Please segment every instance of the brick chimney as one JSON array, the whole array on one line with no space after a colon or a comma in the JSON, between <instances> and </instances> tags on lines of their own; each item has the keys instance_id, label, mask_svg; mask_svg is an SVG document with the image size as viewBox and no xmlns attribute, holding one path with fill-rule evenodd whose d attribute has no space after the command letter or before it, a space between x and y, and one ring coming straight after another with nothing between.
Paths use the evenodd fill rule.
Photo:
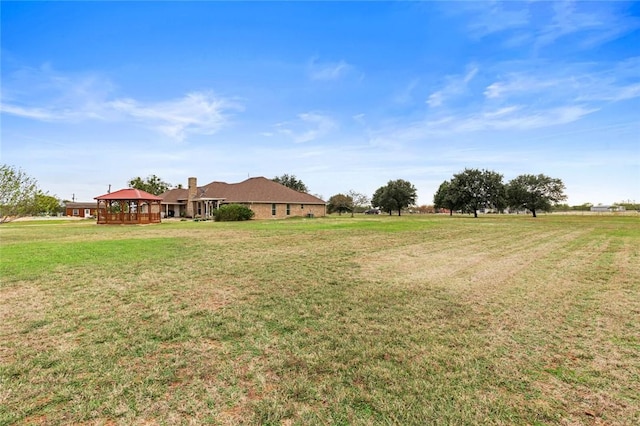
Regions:
<instances>
[{"instance_id":1,"label":"brick chimney","mask_svg":"<svg viewBox=\"0 0 640 426\"><path fill-rule=\"evenodd\" d=\"M196 215L195 204L194 198L195 199L197 195L197 177L188 177L188 195L186 212L186 216L192 218Z\"/></svg>"}]
</instances>

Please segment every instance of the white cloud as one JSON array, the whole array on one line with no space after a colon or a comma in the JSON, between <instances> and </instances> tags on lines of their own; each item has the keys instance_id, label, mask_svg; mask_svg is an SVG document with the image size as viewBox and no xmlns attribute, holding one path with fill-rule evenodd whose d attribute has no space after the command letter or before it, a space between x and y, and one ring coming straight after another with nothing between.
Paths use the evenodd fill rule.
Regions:
<instances>
[{"instance_id":1,"label":"white cloud","mask_svg":"<svg viewBox=\"0 0 640 426\"><path fill-rule=\"evenodd\" d=\"M582 106L563 106L549 109L536 111L537 110L520 112L520 108L513 107L501 109L501 110L488 112L469 118L463 122L460 128L462 130L504 130L509 129L522 130L526 130L544 127L548 127L573 122L578 120L585 116L599 110L596 108L590 108Z\"/></svg>"},{"instance_id":2,"label":"white cloud","mask_svg":"<svg viewBox=\"0 0 640 426\"><path fill-rule=\"evenodd\" d=\"M465 4L468 10L475 18L469 26L473 35L480 37L509 30L525 27L530 23L531 17L528 9L522 7L518 3L514 9L514 4L497 3L497 2L492 3L490 7L486 7L486 3L476 3L470 2Z\"/></svg>"},{"instance_id":3,"label":"white cloud","mask_svg":"<svg viewBox=\"0 0 640 426\"><path fill-rule=\"evenodd\" d=\"M413 93L418 86L421 80L415 78L409 82L406 86L393 97L393 102L400 104L407 104L413 101Z\"/></svg>"},{"instance_id":4,"label":"white cloud","mask_svg":"<svg viewBox=\"0 0 640 426\"><path fill-rule=\"evenodd\" d=\"M40 108L28 108L22 107L15 105L8 105L3 102L0 106L0 111L4 113L25 118L26 118L44 121L54 121L61 120L65 118L63 115L58 115L52 111Z\"/></svg>"},{"instance_id":5,"label":"white cloud","mask_svg":"<svg viewBox=\"0 0 640 426\"><path fill-rule=\"evenodd\" d=\"M105 77L97 73L73 73L65 74L55 71L48 63L37 68L31 67L24 67L17 70L3 78L3 91L0 112L24 118L50 122L63 121L75 122L90 119L96 119L103 118L106 112L101 109L104 101L114 89L114 85Z\"/></svg>"},{"instance_id":6,"label":"white cloud","mask_svg":"<svg viewBox=\"0 0 640 426\"><path fill-rule=\"evenodd\" d=\"M629 84L621 86L604 84L599 87L591 87L584 91L577 99L580 101L602 101L617 102L636 98L640 97L640 83Z\"/></svg>"},{"instance_id":7,"label":"white cloud","mask_svg":"<svg viewBox=\"0 0 640 426\"><path fill-rule=\"evenodd\" d=\"M602 17L587 13L578 11L574 2L568 1L563 2L556 2L551 5L553 12L550 21L540 28L537 36L536 45L539 46L551 44L560 37L579 32L594 30L601 28L604 22Z\"/></svg>"},{"instance_id":8,"label":"white cloud","mask_svg":"<svg viewBox=\"0 0 640 426\"><path fill-rule=\"evenodd\" d=\"M469 25L470 35L475 38L480 38L499 35L503 40L503 45L510 48L530 47L535 51L554 44L559 40L565 37L579 34L581 39L575 46L584 49L595 47L640 28L640 20L633 13L626 10L628 6L628 2L583 2L574 1L536 2L492 2L489 7L485 2L468 2L461 10L474 17Z\"/></svg>"},{"instance_id":9,"label":"white cloud","mask_svg":"<svg viewBox=\"0 0 640 426\"><path fill-rule=\"evenodd\" d=\"M366 115L364 113L360 113L352 116L352 119L359 124L363 125L366 124L366 120L365 119Z\"/></svg>"},{"instance_id":10,"label":"white cloud","mask_svg":"<svg viewBox=\"0 0 640 426\"><path fill-rule=\"evenodd\" d=\"M322 137L334 130L337 126L336 122L329 116L311 112L298 114L296 121L294 120L274 125L279 133L289 136L295 143L302 143L312 141Z\"/></svg>"},{"instance_id":11,"label":"white cloud","mask_svg":"<svg viewBox=\"0 0 640 426\"><path fill-rule=\"evenodd\" d=\"M315 57L309 61L308 69L310 80L328 81L333 80L337 80L345 76L353 70L353 66L342 60L335 62L319 63Z\"/></svg>"},{"instance_id":12,"label":"white cloud","mask_svg":"<svg viewBox=\"0 0 640 426\"><path fill-rule=\"evenodd\" d=\"M609 2L605 7L597 2L590 2L586 4L574 1L552 2L552 11L550 21L544 24L538 31L536 38L535 47L550 45L559 39L566 36L581 33L582 40L578 45L583 48L590 48L604 43L636 29L640 28L640 20L631 14L627 14L624 10L625 5L619 6Z\"/></svg>"},{"instance_id":13,"label":"white cloud","mask_svg":"<svg viewBox=\"0 0 640 426\"><path fill-rule=\"evenodd\" d=\"M541 79L535 76L528 75L523 73L513 73L508 75L505 79L493 83L485 88L484 94L486 98L490 99L507 98L512 95L518 95L523 93L528 94L536 93L552 87L562 86L567 82L565 78L560 79L556 77L550 77L547 79Z\"/></svg>"},{"instance_id":14,"label":"white cloud","mask_svg":"<svg viewBox=\"0 0 640 426\"><path fill-rule=\"evenodd\" d=\"M467 72L463 75L447 76L445 80L447 82L443 88L431 94L428 98L426 102L431 108L439 107L451 98L464 94L467 90L468 85L478 72L478 67L475 65L469 65L467 68Z\"/></svg>"},{"instance_id":15,"label":"white cloud","mask_svg":"<svg viewBox=\"0 0 640 426\"><path fill-rule=\"evenodd\" d=\"M29 119L48 122L79 122L89 120L99 120L123 123L131 120L163 133L173 139L182 141L188 134L211 134L221 129L229 120L228 115L229 111L243 109L240 105L228 99L217 96L210 92L192 92L179 99L144 103L131 98L119 98L112 95L116 87L106 78L97 74L65 74L55 71L48 64L38 68L22 68L5 81L3 99L0 109L2 113Z\"/></svg>"},{"instance_id":16,"label":"white cloud","mask_svg":"<svg viewBox=\"0 0 640 426\"><path fill-rule=\"evenodd\" d=\"M535 99L537 104L565 104L573 102L620 101L640 97L640 59L632 58L616 64L567 64L561 67L551 68L546 71L538 71L534 74L530 72L517 71L508 73L501 79L490 84L486 87L483 94L487 100L502 101L512 101L516 99L520 102L527 100ZM538 64L537 68L545 66ZM534 68L528 63L529 68Z\"/></svg>"},{"instance_id":17,"label":"white cloud","mask_svg":"<svg viewBox=\"0 0 640 426\"><path fill-rule=\"evenodd\" d=\"M523 131L559 125L575 122L599 109L585 106L571 105L542 109L535 109L520 105L513 105L496 109L487 109L482 111L465 114L451 115L434 119L426 119L391 128L378 130L372 140L378 145L382 141L389 146L393 145L400 146L406 142L426 140L435 137L441 137L450 140L458 135L489 131Z\"/></svg>"},{"instance_id":18,"label":"white cloud","mask_svg":"<svg viewBox=\"0 0 640 426\"><path fill-rule=\"evenodd\" d=\"M192 92L180 99L155 103L144 104L131 99L119 99L109 103L113 109L144 123L149 126L156 129L174 139L182 141L188 134L213 134L222 128L228 121L227 111L242 109L239 105L222 98L217 97L209 92Z\"/></svg>"},{"instance_id":19,"label":"white cloud","mask_svg":"<svg viewBox=\"0 0 640 426\"><path fill-rule=\"evenodd\" d=\"M429 96L426 102L431 108L437 107L442 105L444 100L444 95L442 90L433 93Z\"/></svg>"}]
</instances>

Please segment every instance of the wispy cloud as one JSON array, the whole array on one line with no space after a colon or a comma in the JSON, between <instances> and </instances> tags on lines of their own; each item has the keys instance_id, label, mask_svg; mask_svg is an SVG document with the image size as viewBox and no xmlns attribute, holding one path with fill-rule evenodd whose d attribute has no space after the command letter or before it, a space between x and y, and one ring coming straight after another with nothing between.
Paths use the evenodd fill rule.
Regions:
<instances>
[{"instance_id":1,"label":"wispy cloud","mask_svg":"<svg viewBox=\"0 0 640 426\"><path fill-rule=\"evenodd\" d=\"M214 95L212 92L193 92L177 99L154 102L143 102L130 98L115 97L113 93L115 86L107 79L97 74L69 75L54 71L50 66L46 65L38 69L25 68L16 73L13 78L5 82L5 92L0 108L1 113L29 119L48 122L79 122L89 120L100 120L116 122L135 122L160 132L175 140L182 141L190 134L211 134L221 129L229 120L230 112L242 110L242 106L232 100Z\"/></svg>"},{"instance_id":2,"label":"wispy cloud","mask_svg":"<svg viewBox=\"0 0 640 426\"><path fill-rule=\"evenodd\" d=\"M483 37L492 34L525 27L530 23L531 19L530 12L520 4L514 2L510 3L494 2L487 8L487 3L473 2L468 2L463 5L468 13L472 14L475 18L470 25L470 29L473 36L478 37Z\"/></svg>"},{"instance_id":3,"label":"wispy cloud","mask_svg":"<svg viewBox=\"0 0 640 426\"><path fill-rule=\"evenodd\" d=\"M640 57L634 57L618 63L611 67L600 71L582 76L580 80L582 83L577 99L581 101L603 101L616 102L640 97Z\"/></svg>"},{"instance_id":4,"label":"wispy cloud","mask_svg":"<svg viewBox=\"0 0 640 426\"><path fill-rule=\"evenodd\" d=\"M496 101L509 102L536 99L537 104L568 104L573 102L584 103L590 103L600 101L620 101L640 97L640 58L631 58L616 64L566 64L562 67L545 71L514 71L506 74L498 80L493 82L487 86L483 93L486 99Z\"/></svg>"},{"instance_id":5,"label":"wispy cloud","mask_svg":"<svg viewBox=\"0 0 640 426\"><path fill-rule=\"evenodd\" d=\"M640 98L640 58L628 58L617 63L596 62L564 63L551 67L546 60L533 59L490 64L468 65L465 73L446 77L446 83L442 89L432 93L427 102L430 107L406 117L398 117L370 130L370 142L374 145L404 150L414 142L433 140L456 140L481 139L489 134L497 137L508 134L526 135L530 131L575 123L606 108L609 104ZM466 102L452 102L462 96ZM448 108L435 108L446 104ZM478 71L482 66L483 72Z\"/></svg>"},{"instance_id":6,"label":"wispy cloud","mask_svg":"<svg viewBox=\"0 0 640 426\"><path fill-rule=\"evenodd\" d=\"M192 92L179 99L154 103L143 103L130 99L119 99L109 103L110 107L161 132L174 139L181 141L189 134L214 134L230 121L227 114L231 110L243 109L241 106L226 99L217 97L211 92Z\"/></svg>"},{"instance_id":7,"label":"wispy cloud","mask_svg":"<svg viewBox=\"0 0 640 426\"><path fill-rule=\"evenodd\" d=\"M640 81L625 83L612 78L603 78L597 75L587 74L546 79L524 74L519 74L510 76L503 80L490 84L483 93L487 99L506 99L526 96L528 97L545 93L547 102L563 98L567 101L576 101L580 102L593 101L620 101L640 97Z\"/></svg>"},{"instance_id":8,"label":"wispy cloud","mask_svg":"<svg viewBox=\"0 0 640 426\"><path fill-rule=\"evenodd\" d=\"M396 93L393 98L393 102L400 104L406 104L411 103L414 97L414 92L418 86L420 82L419 78L414 78L406 84L406 86Z\"/></svg>"},{"instance_id":9,"label":"wispy cloud","mask_svg":"<svg viewBox=\"0 0 640 426\"><path fill-rule=\"evenodd\" d=\"M3 88L2 101L0 109L3 113L30 119L52 122L61 121L78 121L103 118L107 114L102 108L104 102L113 91L115 86L109 79L98 73L70 73L66 74L55 71L48 63L38 67L24 67L3 78Z\"/></svg>"},{"instance_id":10,"label":"wispy cloud","mask_svg":"<svg viewBox=\"0 0 640 426\"><path fill-rule=\"evenodd\" d=\"M302 143L315 140L324 136L337 128L337 124L330 116L312 112L306 112L298 115L296 120L275 124L278 133L286 135L292 139L295 143Z\"/></svg>"},{"instance_id":11,"label":"wispy cloud","mask_svg":"<svg viewBox=\"0 0 640 426\"><path fill-rule=\"evenodd\" d=\"M69 119L65 115L41 108L35 108L25 107L3 103L0 106L0 111L3 113L25 118L43 121L56 121Z\"/></svg>"},{"instance_id":12,"label":"wispy cloud","mask_svg":"<svg viewBox=\"0 0 640 426\"><path fill-rule=\"evenodd\" d=\"M575 106L572 105L540 110L526 110L516 106L504 108L494 111L488 111L470 116L451 127L452 130L459 131L506 130L527 130L564 124L574 122L591 113L597 111L597 108L591 108L584 106Z\"/></svg>"},{"instance_id":13,"label":"wispy cloud","mask_svg":"<svg viewBox=\"0 0 640 426\"><path fill-rule=\"evenodd\" d=\"M522 131L565 124L579 120L585 116L594 112L599 109L580 105L562 106L545 109L533 109L517 105L495 109L491 109L467 114L451 115L435 119L426 119L407 124L399 128L383 130L377 137L386 140L394 140L400 142L422 140L433 136L448 137L457 134L491 131L505 131L509 130Z\"/></svg>"},{"instance_id":14,"label":"wispy cloud","mask_svg":"<svg viewBox=\"0 0 640 426\"><path fill-rule=\"evenodd\" d=\"M308 67L309 79L314 80L325 81L341 79L349 73L354 70L353 66L343 60L336 62L319 62L317 57L313 57L309 62Z\"/></svg>"},{"instance_id":15,"label":"wispy cloud","mask_svg":"<svg viewBox=\"0 0 640 426\"><path fill-rule=\"evenodd\" d=\"M524 93L529 94L538 93L549 88L560 85L561 81L557 79L541 79L533 75L522 73L513 73L502 79L487 86L484 92L485 97L489 99L499 99Z\"/></svg>"},{"instance_id":16,"label":"wispy cloud","mask_svg":"<svg viewBox=\"0 0 640 426\"><path fill-rule=\"evenodd\" d=\"M464 94L467 90L467 87L469 83L476 75L478 71L478 67L474 64L467 66L467 72L463 75L446 76L446 83L443 88L431 94L426 101L429 106L433 108L438 107L442 105L451 98Z\"/></svg>"},{"instance_id":17,"label":"wispy cloud","mask_svg":"<svg viewBox=\"0 0 640 426\"><path fill-rule=\"evenodd\" d=\"M488 8L485 3L475 3L465 4L465 13L475 16L469 26L470 35L475 38L480 38L497 35L503 37L503 44L508 47L522 47L529 46L535 51L554 44L562 38L579 35L581 39L575 46L585 49L597 46L640 28L640 19L626 10L628 3L622 2L592 2L560 1L556 2L495 2Z\"/></svg>"},{"instance_id":18,"label":"wispy cloud","mask_svg":"<svg viewBox=\"0 0 640 426\"><path fill-rule=\"evenodd\" d=\"M640 19L626 14L624 10L611 5L604 7L596 2L589 4L572 1L551 3L552 11L551 18L538 31L536 35L536 47L552 44L560 38L575 34L581 34L583 40L578 44L585 48L594 47L640 27Z\"/></svg>"}]
</instances>

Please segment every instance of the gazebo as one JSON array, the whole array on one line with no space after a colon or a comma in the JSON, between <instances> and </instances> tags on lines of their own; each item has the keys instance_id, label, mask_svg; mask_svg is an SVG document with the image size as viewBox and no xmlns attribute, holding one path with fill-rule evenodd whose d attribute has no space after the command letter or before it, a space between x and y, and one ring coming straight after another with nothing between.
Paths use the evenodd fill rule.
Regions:
<instances>
[{"instance_id":1,"label":"gazebo","mask_svg":"<svg viewBox=\"0 0 640 426\"><path fill-rule=\"evenodd\" d=\"M94 198L97 202L97 224L138 224L161 223L161 204L162 198L138 189L133 189L129 188L99 196Z\"/></svg>"}]
</instances>

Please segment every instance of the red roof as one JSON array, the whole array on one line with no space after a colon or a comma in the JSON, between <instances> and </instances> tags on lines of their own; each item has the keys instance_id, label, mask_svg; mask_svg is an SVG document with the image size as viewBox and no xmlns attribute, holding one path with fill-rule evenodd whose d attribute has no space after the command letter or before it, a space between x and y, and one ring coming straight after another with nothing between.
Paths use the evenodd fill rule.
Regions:
<instances>
[{"instance_id":1,"label":"red roof","mask_svg":"<svg viewBox=\"0 0 640 426\"><path fill-rule=\"evenodd\" d=\"M122 189L118 191L102 195L94 198L94 199L99 200L137 200L158 201L162 201L162 198L149 193L138 189L128 188L126 189Z\"/></svg>"}]
</instances>

